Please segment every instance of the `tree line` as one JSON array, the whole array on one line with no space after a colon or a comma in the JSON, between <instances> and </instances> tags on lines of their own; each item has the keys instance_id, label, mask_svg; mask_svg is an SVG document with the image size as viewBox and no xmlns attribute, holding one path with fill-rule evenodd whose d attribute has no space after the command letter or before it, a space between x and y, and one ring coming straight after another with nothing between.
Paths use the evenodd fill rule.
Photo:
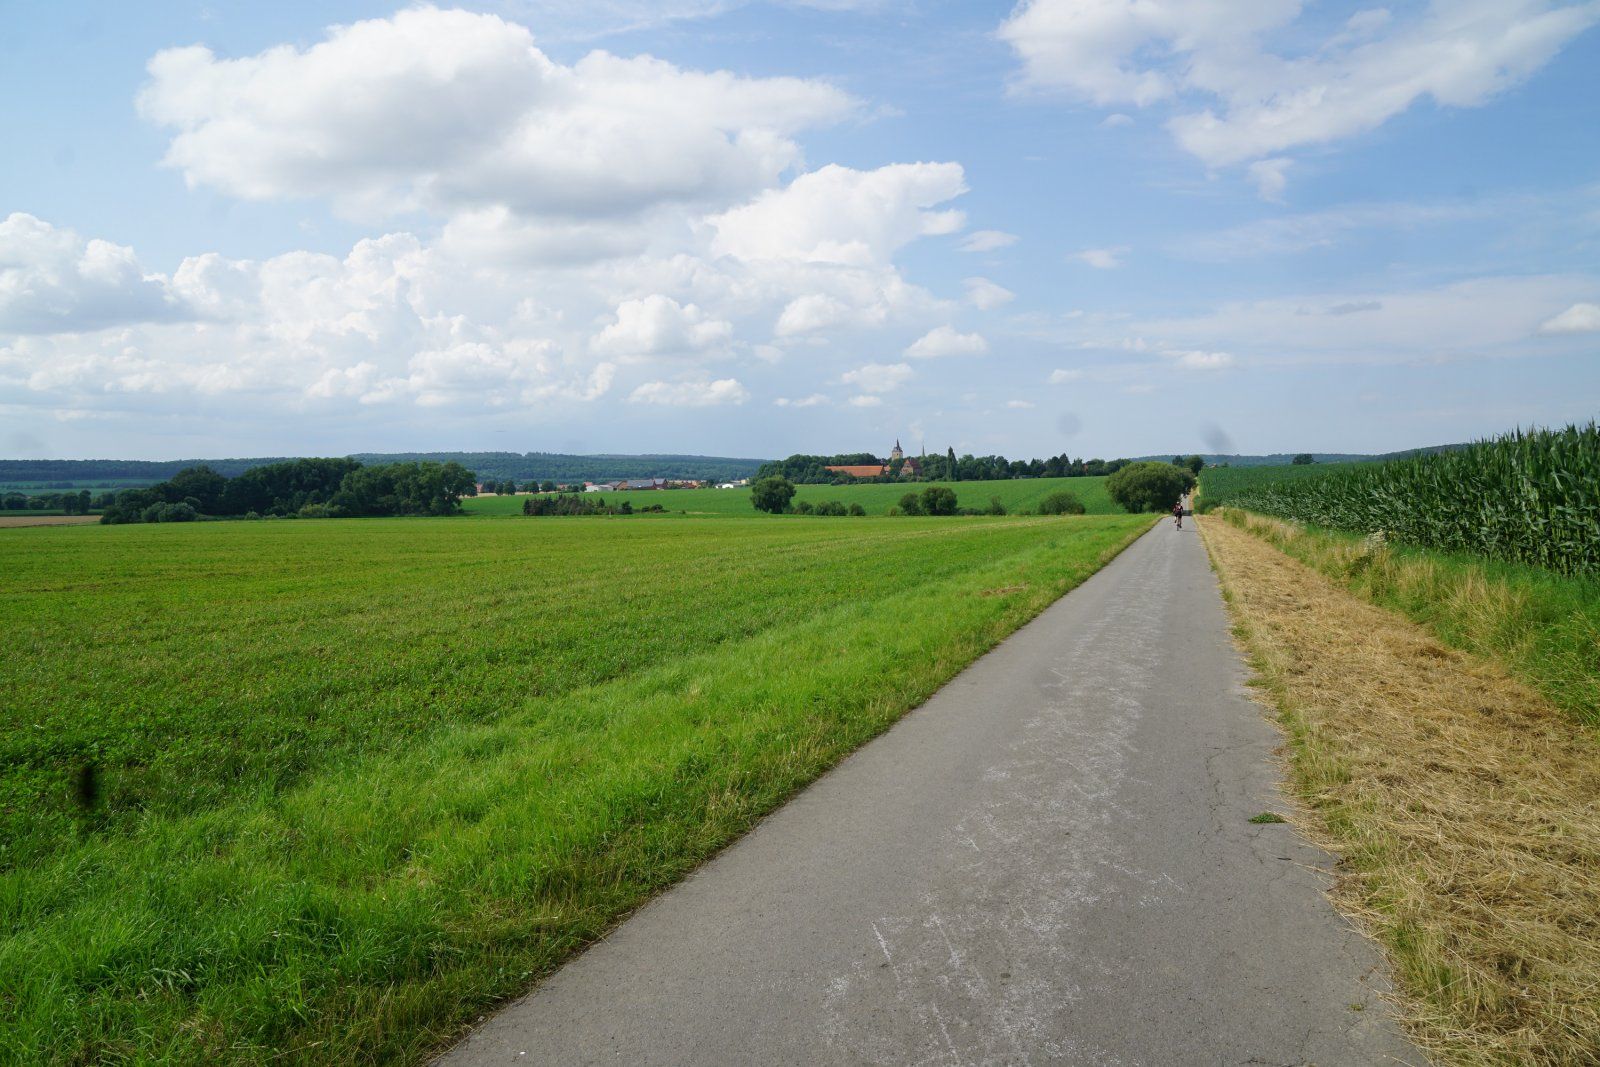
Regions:
<instances>
[{"instance_id":1,"label":"tree line","mask_svg":"<svg viewBox=\"0 0 1600 1067\"><path fill-rule=\"evenodd\" d=\"M614 504L594 498L600 494L584 494L580 490L551 496L533 496L524 501L522 512L528 516L566 516L631 515L637 513L660 513L666 510L659 502L635 508L627 499Z\"/></svg>"},{"instance_id":2,"label":"tree line","mask_svg":"<svg viewBox=\"0 0 1600 1067\"><path fill-rule=\"evenodd\" d=\"M369 466L351 458L307 458L249 468L231 479L205 464L187 468L159 484L109 494L100 520L106 524L189 521L204 517L362 517L408 515L449 515L459 513L461 497L476 495L476 476L457 463L401 462Z\"/></svg>"},{"instance_id":3,"label":"tree line","mask_svg":"<svg viewBox=\"0 0 1600 1067\"><path fill-rule=\"evenodd\" d=\"M61 511L68 515L89 513L96 503L88 489L72 492L52 492L30 495L14 491L4 493L0 498L0 510L11 511Z\"/></svg>"},{"instance_id":4,"label":"tree line","mask_svg":"<svg viewBox=\"0 0 1600 1067\"><path fill-rule=\"evenodd\" d=\"M502 481L492 481L482 482L482 492L499 495L513 495L520 492L533 493L560 493L582 492L585 488L584 483L558 484L552 480L531 480L521 483L514 479L506 479Z\"/></svg>"},{"instance_id":5,"label":"tree line","mask_svg":"<svg viewBox=\"0 0 1600 1067\"><path fill-rule=\"evenodd\" d=\"M676 480L728 481L751 476L763 461L759 459L678 455L574 455L538 452L436 452L428 453L358 453L348 457L371 467L402 463L457 464L488 480L512 479L520 483L549 480L561 484L629 478L661 477ZM93 483L115 482L152 484L173 478L183 470L203 465L230 479L251 469L293 461L294 456L160 461L94 459L88 460L24 460L0 459L0 484L20 483L58 489L96 487Z\"/></svg>"},{"instance_id":6,"label":"tree line","mask_svg":"<svg viewBox=\"0 0 1600 1067\"><path fill-rule=\"evenodd\" d=\"M935 481L979 481L1045 477L1107 476L1129 464L1127 459L1074 458L1063 454L1042 459L1010 460L1003 456L956 456L952 448L942 455L937 453L916 459L921 472L912 480ZM828 456L801 454L763 464L757 473L757 478L781 477L795 484L843 484L905 481L902 463L890 463L888 473L859 479L846 473L828 470L829 466L878 466L884 462L868 452Z\"/></svg>"}]
</instances>

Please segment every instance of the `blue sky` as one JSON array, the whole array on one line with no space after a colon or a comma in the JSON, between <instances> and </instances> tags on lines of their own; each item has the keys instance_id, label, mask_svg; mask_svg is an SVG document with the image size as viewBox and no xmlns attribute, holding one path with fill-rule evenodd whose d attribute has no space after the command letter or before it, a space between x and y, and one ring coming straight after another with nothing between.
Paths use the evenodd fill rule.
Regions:
<instances>
[{"instance_id":1,"label":"blue sky","mask_svg":"<svg viewBox=\"0 0 1600 1067\"><path fill-rule=\"evenodd\" d=\"M149 458L425 449L694 452L755 455L887 449L889 442L1012 456L1219 451L1384 451L1594 417L1600 379L1600 2L1463 0L1372 6L1280 1L1036 0L1032 4L560 0L446 7L357 4L11 4L0 40L0 126L9 159L0 173L0 455Z\"/></svg>"}]
</instances>

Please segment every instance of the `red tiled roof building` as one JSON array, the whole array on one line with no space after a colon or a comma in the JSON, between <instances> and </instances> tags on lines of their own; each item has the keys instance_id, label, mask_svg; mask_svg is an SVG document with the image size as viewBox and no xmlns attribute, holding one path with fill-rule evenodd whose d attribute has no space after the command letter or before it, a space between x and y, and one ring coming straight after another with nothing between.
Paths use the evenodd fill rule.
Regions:
<instances>
[{"instance_id":1,"label":"red tiled roof building","mask_svg":"<svg viewBox=\"0 0 1600 1067\"><path fill-rule=\"evenodd\" d=\"M896 440L888 463L879 465L831 465L826 468L831 471L847 474L857 478L872 478L891 474L890 464L898 460L902 463L898 473L902 476L916 476L921 474L920 460L913 458L906 458L898 440Z\"/></svg>"}]
</instances>

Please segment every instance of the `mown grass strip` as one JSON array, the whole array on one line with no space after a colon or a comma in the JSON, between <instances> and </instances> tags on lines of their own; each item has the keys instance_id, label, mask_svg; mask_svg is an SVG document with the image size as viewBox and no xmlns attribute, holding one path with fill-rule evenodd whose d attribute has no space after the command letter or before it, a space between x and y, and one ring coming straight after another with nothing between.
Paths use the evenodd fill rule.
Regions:
<instances>
[{"instance_id":1,"label":"mown grass strip","mask_svg":"<svg viewBox=\"0 0 1600 1067\"><path fill-rule=\"evenodd\" d=\"M1200 521L1241 640L1288 737L1290 790L1303 806L1296 822L1341 858L1334 900L1383 943L1394 970L1404 1018L1417 1039L1443 1063L1481 1065L1528 1064L1575 1065L1600 1062L1600 767L1594 735L1492 662L1447 649L1422 627L1353 595L1244 528L1213 519Z\"/></svg>"},{"instance_id":2,"label":"mown grass strip","mask_svg":"<svg viewBox=\"0 0 1600 1067\"><path fill-rule=\"evenodd\" d=\"M1375 604L1400 612L1428 628L1449 646L1498 661L1584 725L1600 728L1600 578L1559 575L1539 567L1490 560L1466 554L1430 551L1250 514L1234 507L1217 512L1222 519L1268 542Z\"/></svg>"},{"instance_id":3,"label":"mown grass strip","mask_svg":"<svg viewBox=\"0 0 1600 1067\"><path fill-rule=\"evenodd\" d=\"M282 790L342 759L420 743L432 729L494 721L529 702L641 672L664 660L718 648L855 598L874 599L950 576L1039 542L1037 528L985 520L642 520L622 518L485 523L418 519L195 524L17 531L0 540L0 570L11 583L0 609L9 653L0 659L0 691L18 695L0 711L0 870L46 855L83 832L124 833L152 815L192 814L239 795ZM98 768L101 799L89 813L79 812L68 784L86 767Z\"/></svg>"},{"instance_id":4,"label":"mown grass strip","mask_svg":"<svg viewBox=\"0 0 1600 1067\"><path fill-rule=\"evenodd\" d=\"M345 757L285 790L248 792L192 814L150 818L123 834L93 836L0 878L0 1058L30 1062L400 1062L421 1060L490 1002L517 993L658 890L676 880L1112 557L1151 524L1146 516L996 522L967 534L988 550L963 555L960 567L873 598L839 594L831 605L699 652L687 648L640 671L530 700L492 722L451 724L403 745ZM926 551L941 552L962 542L930 525L920 532ZM446 524L458 537L507 524Z\"/></svg>"}]
</instances>

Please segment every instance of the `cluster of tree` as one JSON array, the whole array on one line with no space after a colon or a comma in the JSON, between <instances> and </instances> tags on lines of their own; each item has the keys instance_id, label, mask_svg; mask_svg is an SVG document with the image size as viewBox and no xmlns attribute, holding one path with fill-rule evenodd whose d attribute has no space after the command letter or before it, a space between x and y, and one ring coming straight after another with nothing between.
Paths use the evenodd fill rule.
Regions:
<instances>
[{"instance_id":1,"label":"cluster of tree","mask_svg":"<svg viewBox=\"0 0 1600 1067\"><path fill-rule=\"evenodd\" d=\"M1106 482L1106 489L1111 498L1129 512L1169 511L1182 496L1195 486L1197 480L1194 472L1188 468L1165 462L1145 461L1131 464L1114 473Z\"/></svg>"},{"instance_id":2,"label":"cluster of tree","mask_svg":"<svg viewBox=\"0 0 1600 1067\"><path fill-rule=\"evenodd\" d=\"M942 456L935 454L921 460L921 479L931 481L975 481L1046 477L1097 477L1112 474L1130 461L1123 459L1104 460L1099 458L1084 459L1071 457L1064 453L1042 459L1010 460L1003 456L955 456L952 448Z\"/></svg>"},{"instance_id":3,"label":"cluster of tree","mask_svg":"<svg viewBox=\"0 0 1600 1067\"><path fill-rule=\"evenodd\" d=\"M29 495L18 492L7 492L0 499L0 509L11 511L62 511L66 514L88 514L95 505L88 490L81 490L76 492L57 492Z\"/></svg>"},{"instance_id":4,"label":"cluster of tree","mask_svg":"<svg viewBox=\"0 0 1600 1067\"><path fill-rule=\"evenodd\" d=\"M1072 493L1065 491L1057 491L1046 496L1041 500L1037 507L1038 514L1043 515L1084 514L1086 510L1085 505Z\"/></svg>"},{"instance_id":5,"label":"cluster of tree","mask_svg":"<svg viewBox=\"0 0 1600 1067\"><path fill-rule=\"evenodd\" d=\"M584 488L583 483L559 484L552 480L530 480L520 485L513 478L500 481L489 481L482 483L483 492L491 494L500 495L513 495L519 492L536 493L582 492Z\"/></svg>"},{"instance_id":6,"label":"cluster of tree","mask_svg":"<svg viewBox=\"0 0 1600 1067\"><path fill-rule=\"evenodd\" d=\"M794 514L843 517L848 516L864 517L867 513L860 503L845 504L839 501L826 501L815 503L808 501L801 501L792 508Z\"/></svg>"},{"instance_id":7,"label":"cluster of tree","mask_svg":"<svg viewBox=\"0 0 1600 1067\"><path fill-rule=\"evenodd\" d=\"M897 505L891 507L888 512L892 515L931 516L956 515L959 509L957 497L954 491L944 487L930 486L919 493L909 492L903 495ZM1003 507L999 514L1005 514ZM996 497L995 504L999 503Z\"/></svg>"},{"instance_id":8,"label":"cluster of tree","mask_svg":"<svg viewBox=\"0 0 1600 1067\"><path fill-rule=\"evenodd\" d=\"M534 496L523 502L523 514L529 516L568 516L629 515L637 513L660 513L666 510L663 505L657 503L635 508L629 500L623 500L617 504L610 504L592 495L587 495L577 492L551 496Z\"/></svg>"},{"instance_id":9,"label":"cluster of tree","mask_svg":"<svg viewBox=\"0 0 1600 1067\"><path fill-rule=\"evenodd\" d=\"M917 458L919 471L915 478L924 481L976 481L1042 477L1106 476L1115 472L1130 461L1074 458L1064 454L1043 459L1009 460L1003 456L956 456L952 448L943 453ZM828 470L828 466L860 466L883 465L883 461L868 453L829 456L797 454L780 461L762 464L757 477L782 477L796 484L848 484L858 482L889 482L903 480L902 464L892 462L886 474L859 479L846 473Z\"/></svg>"},{"instance_id":10,"label":"cluster of tree","mask_svg":"<svg viewBox=\"0 0 1600 1067\"><path fill-rule=\"evenodd\" d=\"M1174 456L1171 461L1172 465L1186 469L1198 476L1206 465L1205 459L1199 455L1191 455L1186 457Z\"/></svg>"},{"instance_id":11,"label":"cluster of tree","mask_svg":"<svg viewBox=\"0 0 1600 1067\"><path fill-rule=\"evenodd\" d=\"M828 470L828 465L845 466L864 466L881 465L883 461L868 452L827 456L799 454L792 455L786 459L762 464L757 472L757 479L773 477L783 478L795 484L847 484L859 481L873 481L889 479L857 479L847 474Z\"/></svg>"},{"instance_id":12,"label":"cluster of tree","mask_svg":"<svg viewBox=\"0 0 1600 1067\"><path fill-rule=\"evenodd\" d=\"M845 504L839 501L829 501L817 502L803 501L790 506L796 491L794 483L780 476L769 476L753 482L751 494L752 504L759 510L775 514L785 513L824 516L865 516L865 509L858 503Z\"/></svg>"},{"instance_id":13,"label":"cluster of tree","mask_svg":"<svg viewBox=\"0 0 1600 1067\"><path fill-rule=\"evenodd\" d=\"M248 469L230 479L207 465L183 469L168 480L149 487L121 491L108 501L101 518L104 523L188 521L198 517L269 516L341 517L409 515L447 515L459 512L460 498L476 494L476 476L456 463L402 463L368 466L349 458L296 459Z\"/></svg>"}]
</instances>

